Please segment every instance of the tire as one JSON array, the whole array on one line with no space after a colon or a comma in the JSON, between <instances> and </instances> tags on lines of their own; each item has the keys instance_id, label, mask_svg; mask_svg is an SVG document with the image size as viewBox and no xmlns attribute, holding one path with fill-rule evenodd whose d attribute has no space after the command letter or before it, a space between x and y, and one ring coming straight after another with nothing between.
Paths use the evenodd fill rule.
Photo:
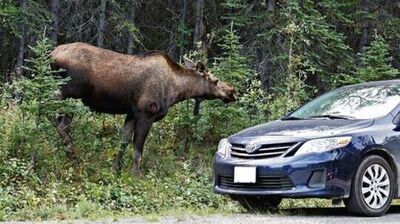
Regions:
<instances>
[{"instance_id":1,"label":"tire","mask_svg":"<svg viewBox=\"0 0 400 224\"><path fill-rule=\"evenodd\" d=\"M239 202L239 204L243 207L248 211L253 212L263 212L265 211L277 209L283 198L279 197L275 197L259 196L231 196L232 199Z\"/></svg>"},{"instance_id":2,"label":"tire","mask_svg":"<svg viewBox=\"0 0 400 224\"><path fill-rule=\"evenodd\" d=\"M365 158L361 163L355 173L352 180L350 196L349 198L344 200L347 210L352 213L365 216L375 217L384 215L389 208L393 199L395 191L395 178L394 173L388 162L380 156L372 155Z\"/></svg>"}]
</instances>

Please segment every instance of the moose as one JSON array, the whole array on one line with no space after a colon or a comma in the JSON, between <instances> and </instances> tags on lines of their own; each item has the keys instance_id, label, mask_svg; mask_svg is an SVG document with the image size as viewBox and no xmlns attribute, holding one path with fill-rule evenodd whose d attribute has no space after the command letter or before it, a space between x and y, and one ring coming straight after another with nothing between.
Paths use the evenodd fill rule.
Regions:
<instances>
[{"instance_id":1,"label":"moose","mask_svg":"<svg viewBox=\"0 0 400 224\"><path fill-rule=\"evenodd\" d=\"M69 78L56 94L59 99L73 98L79 99L93 111L111 114L122 114L126 115L123 127L122 142L114 160L113 171L119 173L121 169L121 160L129 143L132 143L135 149L133 155L132 175L141 176L140 163L144 145L147 136L153 123L163 119L171 106L179 102L192 98L196 100L195 110L198 110L200 102L204 100L219 99L226 103L237 101L237 95L234 87L227 83L215 78L202 62L198 63L185 59L185 66L180 65L171 59L166 53L158 52L150 52L139 55L127 55L100 48L84 43L71 43L57 46L51 53L53 60L52 66L56 69L61 69L60 76ZM67 146L67 153L74 154L74 149L69 130L73 115L69 114L50 119Z\"/></svg>"}]
</instances>

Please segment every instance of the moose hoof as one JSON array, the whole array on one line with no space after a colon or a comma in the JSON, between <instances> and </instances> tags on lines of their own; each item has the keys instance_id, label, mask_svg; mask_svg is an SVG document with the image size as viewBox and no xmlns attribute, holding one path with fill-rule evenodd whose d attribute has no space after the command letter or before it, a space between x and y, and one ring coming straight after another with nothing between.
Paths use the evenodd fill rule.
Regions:
<instances>
[{"instance_id":1,"label":"moose hoof","mask_svg":"<svg viewBox=\"0 0 400 224\"><path fill-rule=\"evenodd\" d=\"M143 177L143 174L140 169L133 168L131 172L133 176L141 178Z\"/></svg>"},{"instance_id":2,"label":"moose hoof","mask_svg":"<svg viewBox=\"0 0 400 224\"><path fill-rule=\"evenodd\" d=\"M115 161L113 165L112 170L114 174L120 174L121 168L121 163L119 161Z\"/></svg>"},{"instance_id":3,"label":"moose hoof","mask_svg":"<svg viewBox=\"0 0 400 224\"><path fill-rule=\"evenodd\" d=\"M65 153L68 158L72 160L77 160L78 158L76 153L75 148L74 149L71 145L66 151L65 149Z\"/></svg>"}]
</instances>

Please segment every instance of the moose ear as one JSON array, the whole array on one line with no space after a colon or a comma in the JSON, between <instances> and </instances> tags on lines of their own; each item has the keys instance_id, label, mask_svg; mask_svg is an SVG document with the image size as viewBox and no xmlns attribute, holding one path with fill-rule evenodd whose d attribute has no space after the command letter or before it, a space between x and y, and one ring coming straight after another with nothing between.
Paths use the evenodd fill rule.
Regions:
<instances>
[{"instance_id":1,"label":"moose ear","mask_svg":"<svg viewBox=\"0 0 400 224\"><path fill-rule=\"evenodd\" d=\"M196 70L202 73L203 72L206 70L205 65L200 61L198 61L196 65Z\"/></svg>"},{"instance_id":2,"label":"moose ear","mask_svg":"<svg viewBox=\"0 0 400 224\"><path fill-rule=\"evenodd\" d=\"M184 62L185 66L189 69L195 69L195 63L189 59L185 57L183 57Z\"/></svg>"}]
</instances>

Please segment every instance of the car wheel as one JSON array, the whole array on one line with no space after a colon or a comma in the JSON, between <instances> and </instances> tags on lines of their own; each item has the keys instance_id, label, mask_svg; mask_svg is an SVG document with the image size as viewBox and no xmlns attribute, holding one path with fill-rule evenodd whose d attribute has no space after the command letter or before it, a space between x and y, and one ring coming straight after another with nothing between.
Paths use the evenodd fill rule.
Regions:
<instances>
[{"instance_id":1,"label":"car wheel","mask_svg":"<svg viewBox=\"0 0 400 224\"><path fill-rule=\"evenodd\" d=\"M256 196L231 196L232 199L238 201L240 205L246 209L247 211L256 212L261 212L269 210L276 209L279 205L281 203L282 199L281 197L276 197Z\"/></svg>"},{"instance_id":2,"label":"car wheel","mask_svg":"<svg viewBox=\"0 0 400 224\"><path fill-rule=\"evenodd\" d=\"M393 171L387 161L381 157L376 155L372 155L365 158L361 163L353 177L350 195L349 199L345 199L345 205L349 212L367 216L380 216L386 213L390 206L394 195L395 187L395 180Z\"/></svg>"}]
</instances>

